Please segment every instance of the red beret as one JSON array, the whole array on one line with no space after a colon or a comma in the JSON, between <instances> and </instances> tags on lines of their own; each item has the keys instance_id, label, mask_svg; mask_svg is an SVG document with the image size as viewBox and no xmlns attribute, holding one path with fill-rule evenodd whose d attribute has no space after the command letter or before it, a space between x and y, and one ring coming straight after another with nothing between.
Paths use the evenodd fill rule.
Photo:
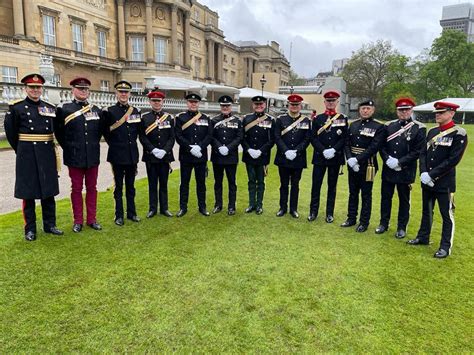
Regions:
<instances>
[{"instance_id":1,"label":"red beret","mask_svg":"<svg viewBox=\"0 0 474 355\"><path fill-rule=\"evenodd\" d=\"M340 97L340 94L338 92L334 91L329 91L327 92L322 96L326 99L336 99Z\"/></svg>"},{"instance_id":2,"label":"red beret","mask_svg":"<svg viewBox=\"0 0 474 355\"><path fill-rule=\"evenodd\" d=\"M71 80L69 84L74 87L90 87L91 85L91 81L88 79L84 77L78 77L72 80Z\"/></svg>"},{"instance_id":3,"label":"red beret","mask_svg":"<svg viewBox=\"0 0 474 355\"><path fill-rule=\"evenodd\" d=\"M165 94L159 91L152 91L148 93L147 96L150 99L163 99L165 98Z\"/></svg>"},{"instance_id":4,"label":"red beret","mask_svg":"<svg viewBox=\"0 0 474 355\"><path fill-rule=\"evenodd\" d=\"M44 86L42 85L46 82L45 81L44 77L39 74L33 73L27 75L21 79L21 83L25 84L27 86Z\"/></svg>"},{"instance_id":5,"label":"red beret","mask_svg":"<svg viewBox=\"0 0 474 355\"><path fill-rule=\"evenodd\" d=\"M452 103L439 101L434 103L435 110L433 110L433 112L437 112L452 111L456 111L460 106L456 104Z\"/></svg>"},{"instance_id":6,"label":"red beret","mask_svg":"<svg viewBox=\"0 0 474 355\"><path fill-rule=\"evenodd\" d=\"M299 95L295 94L291 94L293 95L289 95L287 99L289 101L287 102L294 103L299 103L303 101L303 97Z\"/></svg>"},{"instance_id":7,"label":"red beret","mask_svg":"<svg viewBox=\"0 0 474 355\"><path fill-rule=\"evenodd\" d=\"M395 105L397 109L408 109L413 107L416 105L414 101L410 98L406 97L398 99L395 103Z\"/></svg>"}]
</instances>

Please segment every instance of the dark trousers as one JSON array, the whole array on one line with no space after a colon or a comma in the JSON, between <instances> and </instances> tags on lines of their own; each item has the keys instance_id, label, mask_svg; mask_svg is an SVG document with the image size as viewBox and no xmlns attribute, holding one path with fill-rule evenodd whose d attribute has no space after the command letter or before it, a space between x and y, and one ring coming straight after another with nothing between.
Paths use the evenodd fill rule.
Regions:
<instances>
[{"instance_id":1,"label":"dark trousers","mask_svg":"<svg viewBox=\"0 0 474 355\"><path fill-rule=\"evenodd\" d=\"M366 181L366 173L365 169L357 173L349 169L349 189L348 212L348 220L353 221L357 221L358 208L359 202L359 193L361 193L362 201L360 216L360 224L368 226L370 221L372 202L372 195L373 181Z\"/></svg>"},{"instance_id":2,"label":"dark trousers","mask_svg":"<svg viewBox=\"0 0 474 355\"><path fill-rule=\"evenodd\" d=\"M336 197L336 193L337 183L339 175L340 165L313 165L312 180L311 196L310 209L310 213L317 215L319 210L320 200L320 193L323 180L327 170L328 173L327 180L328 189L327 192L326 215L334 216L334 209Z\"/></svg>"},{"instance_id":3,"label":"dark trousers","mask_svg":"<svg viewBox=\"0 0 474 355\"><path fill-rule=\"evenodd\" d=\"M293 168L279 167L280 185L280 209L286 211L288 208L288 204L289 186L291 183L290 200L290 212L297 211L298 207L299 187L299 183L301 179L302 173L303 168Z\"/></svg>"},{"instance_id":4,"label":"dark trousers","mask_svg":"<svg viewBox=\"0 0 474 355\"><path fill-rule=\"evenodd\" d=\"M229 190L228 197L229 201L228 204L228 208L232 208L235 209L236 201L236 191L237 193L236 176L237 164L227 165L213 163L213 169L215 181L214 187L215 199L215 206L222 207L223 203L223 183L224 171L227 178L228 186Z\"/></svg>"},{"instance_id":5,"label":"dark trousers","mask_svg":"<svg viewBox=\"0 0 474 355\"><path fill-rule=\"evenodd\" d=\"M43 219L43 229L48 232L51 228L56 226L56 208L54 196L45 199L41 199L41 204ZM35 233L37 232L36 227L35 199L24 199L22 207L23 215L25 224L24 227L25 234L31 231Z\"/></svg>"},{"instance_id":6,"label":"dark trousers","mask_svg":"<svg viewBox=\"0 0 474 355\"><path fill-rule=\"evenodd\" d=\"M433 219L435 201L438 201L439 210L442 217L442 233L440 247L450 254L454 235L454 229L455 225L454 220L454 210L450 192L435 192L422 187L422 203L423 207L422 212L422 218L420 228L416 237L426 242L429 242Z\"/></svg>"},{"instance_id":7,"label":"dark trousers","mask_svg":"<svg viewBox=\"0 0 474 355\"><path fill-rule=\"evenodd\" d=\"M152 163L146 162L146 168L148 180L149 196L149 211L157 212L158 202L158 193L159 195L159 202L160 212L168 211L168 191L169 163ZM158 188L158 183L159 185L159 191Z\"/></svg>"},{"instance_id":8,"label":"dark trousers","mask_svg":"<svg viewBox=\"0 0 474 355\"><path fill-rule=\"evenodd\" d=\"M125 180L126 199L127 207L127 217L130 218L136 215L135 198L135 189L134 185L137 168L136 164L127 165L117 164L112 164L113 171L115 183L114 193L115 205L115 218L123 218L124 216L122 196L123 196L123 185Z\"/></svg>"},{"instance_id":9,"label":"dark trousers","mask_svg":"<svg viewBox=\"0 0 474 355\"><path fill-rule=\"evenodd\" d=\"M381 194L381 217L380 224L388 228L390 220L391 215L392 203L395 187L397 188L398 197L399 199L398 220L397 229L406 230L408 224L410 211L410 184L400 183L393 183L383 180L382 179Z\"/></svg>"},{"instance_id":10,"label":"dark trousers","mask_svg":"<svg viewBox=\"0 0 474 355\"><path fill-rule=\"evenodd\" d=\"M265 165L260 165L246 164L248 179L249 203L249 207L259 208L263 208L263 200L265 188Z\"/></svg>"},{"instance_id":11,"label":"dark trousers","mask_svg":"<svg viewBox=\"0 0 474 355\"><path fill-rule=\"evenodd\" d=\"M180 209L187 210L188 201L189 195L189 185L191 177L192 172L193 168L195 172L196 186L196 190L198 202L198 206L199 210L206 210L206 186L205 182L206 176L206 162L202 163L183 163L182 161L180 169L181 178L180 187Z\"/></svg>"}]
</instances>

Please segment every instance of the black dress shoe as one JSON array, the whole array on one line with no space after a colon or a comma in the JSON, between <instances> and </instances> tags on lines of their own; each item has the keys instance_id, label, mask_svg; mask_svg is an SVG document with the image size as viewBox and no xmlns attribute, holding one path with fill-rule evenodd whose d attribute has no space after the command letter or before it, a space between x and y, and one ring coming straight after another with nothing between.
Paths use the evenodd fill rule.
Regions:
<instances>
[{"instance_id":1,"label":"black dress shoe","mask_svg":"<svg viewBox=\"0 0 474 355\"><path fill-rule=\"evenodd\" d=\"M30 231L25 234L25 240L28 241L35 241L36 239L36 233L32 231Z\"/></svg>"},{"instance_id":2,"label":"black dress shoe","mask_svg":"<svg viewBox=\"0 0 474 355\"><path fill-rule=\"evenodd\" d=\"M356 229L356 232L361 233L365 232L366 230L367 232L368 227L367 225L359 224Z\"/></svg>"},{"instance_id":3,"label":"black dress shoe","mask_svg":"<svg viewBox=\"0 0 474 355\"><path fill-rule=\"evenodd\" d=\"M245 209L245 213L250 213L254 211L255 211L255 207L251 206L250 206Z\"/></svg>"},{"instance_id":4,"label":"black dress shoe","mask_svg":"<svg viewBox=\"0 0 474 355\"><path fill-rule=\"evenodd\" d=\"M74 233L78 233L82 231L82 226L83 228L82 224L74 224L72 228L72 230Z\"/></svg>"},{"instance_id":5,"label":"black dress shoe","mask_svg":"<svg viewBox=\"0 0 474 355\"><path fill-rule=\"evenodd\" d=\"M315 213L310 213L307 218L309 222L311 222L315 220L316 220L317 216Z\"/></svg>"},{"instance_id":6,"label":"black dress shoe","mask_svg":"<svg viewBox=\"0 0 474 355\"><path fill-rule=\"evenodd\" d=\"M261 207L257 207L256 209L256 213L257 215L261 215L263 212L263 208Z\"/></svg>"},{"instance_id":7,"label":"black dress shoe","mask_svg":"<svg viewBox=\"0 0 474 355\"><path fill-rule=\"evenodd\" d=\"M334 217L331 215L327 215L325 220L327 224L328 223L333 223L334 221Z\"/></svg>"},{"instance_id":8,"label":"black dress shoe","mask_svg":"<svg viewBox=\"0 0 474 355\"><path fill-rule=\"evenodd\" d=\"M54 235L58 235L59 236L64 234L64 232L56 227L57 226L54 226L49 229L50 230L45 230L45 233L49 233Z\"/></svg>"},{"instance_id":9,"label":"black dress shoe","mask_svg":"<svg viewBox=\"0 0 474 355\"><path fill-rule=\"evenodd\" d=\"M376 234L382 234L386 232L388 228L382 224L378 226L375 231Z\"/></svg>"},{"instance_id":10,"label":"black dress shoe","mask_svg":"<svg viewBox=\"0 0 474 355\"><path fill-rule=\"evenodd\" d=\"M210 214L206 209L199 209L199 213L203 214L202 215L207 217L211 215Z\"/></svg>"},{"instance_id":11,"label":"black dress shoe","mask_svg":"<svg viewBox=\"0 0 474 355\"><path fill-rule=\"evenodd\" d=\"M165 211L161 211L160 214L165 216L168 217L173 217L173 214L168 210L163 210Z\"/></svg>"},{"instance_id":12,"label":"black dress shoe","mask_svg":"<svg viewBox=\"0 0 474 355\"><path fill-rule=\"evenodd\" d=\"M213 215L214 214L218 213L222 211L222 207L220 206L215 206L213 210L212 211Z\"/></svg>"},{"instance_id":13,"label":"black dress shoe","mask_svg":"<svg viewBox=\"0 0 474 355\"><path fill-rule=\"evenodd\" d=\"M95 222L93 223L88 224L88 226L95 230L100 231L98 230L102 230L102 226L99 223Z\"/></svg>"},{"instance_id":14,"label":"black dress shoe","mask_svg":"<svg viewBox=\"0 0 474 355\"><path fill-rule=\"evenodd\" d=\"M228 215L230 216L235 215L236 211L235 208L229 208L228 211Z\"/></svg>"},{"instance_id":15,"label":"black dress shoe","mask_svg":"<svg viewBox=\"0 0 474 355\"><path fill-rule=\"evenodd\" d=\"M449 253L447 251L443 249L439 249L434 255L435 258L445 258L449 256Z\"/></svg>"},{"instance_id":16,"label":"black dress shoe","mask_svg":"<svg viewBox=\"0 0 474 355\"><path fill-rule=\"evenodd\" d=\"M140 222L140 218L138 216L134 215L134 216L127 217L127 219L137 223Z\"/></svg>"},{"instance_id":17,"label":"black dress shoe","mask_svg":"<svg viewBox=\"0 0 474 355\"><path fill-rule=\"evenodd\" d=\"M426 241L421 239L417 237L418 238L412 239L407 241L407 244L412 245L429 245L429 241Z\"/></svg>"},{"instance_id":18,"label":"black dress shoe","mask_svg":"<svg viewBox=\"0 0 474 355\"><path fill-rule=\"evenodd\" d=\"M400 239L401 239L405 238L406 234L405 230L401 229L398 229L395 234L395 238Z\"/></svg>"},{"instance_id":19,"label":"black dress shoe","mask_svg":"<svg viewBox=\"0 0 474 355\"><path fill-rule=\"evenodd\" d=\"M120 217L115 219L115 224L119 226L123 226L124 224L124 219Z\"/></svg>"},{"instance_id":20,"label":"black dress shoe","mask_svg":"<svg viewBox=\"0 0 474 355\"><path fill-rule=\"evenodd\" d=\"M152 210L151 210L147 213L146 218L150 218L154 217L157 213L156 211Z\"/></svg>"},{"instance_id":21,"label":"black dress shoe","mask_svg":"<svg viewBox=\"0 0 474 355\"><path fill-rule=\"evenodd\" d=\"M299 218L299 213L296 211L290 211L290 215L294 218Z\"/></svg>"},{"instance_id":22,"label":"black dress shoe","mask_svg":"<svg viewBox=\"0 0 474 355\"><path fill-rule=\"evenodd\" d=\"M342 227L350 227L355 225L356 223L357 222L347 219L349 220L347 220L340 225Z\"/></svg>"},{"instance_id":23,"label":"black dress shoe","mask_svg":"<svg viewBox=\"0 0 474 355\"><path fill-rule=\"evenodd\" d=\"M280 209L276 214L277 217L281 217L285 215L285 214L288 212L282 209Z\"/></svg>"},{"instance_id":24,"label":"black dress shoe","mask_svg":"<svg viewBox=\"0 0 474 355\"><path fill-rule=\"evenodd\" d=\"M187 212L188 211L184 209L180 209L177 214L177 215L175 216L179 218L184 216Z\"/></svg>"}]
</instances>

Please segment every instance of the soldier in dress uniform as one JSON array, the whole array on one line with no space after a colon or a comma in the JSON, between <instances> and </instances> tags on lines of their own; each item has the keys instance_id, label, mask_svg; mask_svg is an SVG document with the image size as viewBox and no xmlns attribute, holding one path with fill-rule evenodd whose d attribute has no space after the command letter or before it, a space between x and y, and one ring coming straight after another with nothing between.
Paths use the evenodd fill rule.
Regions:
<instances>
[{"instance_id":1,"label":"soldier in dress uniform","mask_svg":"<svg viewBox=\"0 0 474 355\"><path fill-rule=\"evenodd\" d=\"M266 98L262 96L254 96L251 100L254 113L246 115L243 119L244 136L242 141L243 153L243 161L246 165L248 179L249 205L244 212L249 213L255 210L258 215L263 214L263 200L265 188L265 178L267 166L270 162L271 149L274 144L274 118L265 112L266 106Z\"/></svg>"},{"instance_id":2,"label":"soldier in dress uniform","mask_svg":"<svg viewBox=\"0 0 474 355\"><path fill-rule=\"evenodd\" d=\"M355 225L357 219L359 200L359 193L361 193L362 203L359 224L356 229L357 232L364 232L367 230L370 220L372 204L372 191L374 178L378 168L376 155L385 137L384 124L372 118L375 111L375 104L373 100L368 100L359 103L359 114L360 118L351 123L345 148L345 153L348 167L349 191L348 212L347 219L340 227L349 227Z\"/></svg>"},{"instance_id":3,"label":"soldier in dress uniform","mask_svg":"<svg viewBox=\"0 0 474 355\"><path fill-rule=\"evenodd\" d=\"M64 163L68 168L71 181L71 198L74 220L72 231L78 234L83 228L83 200L82 193L84 181L86 189L86 197L85 201L87 214L86 224L95 230L103 229L96 219L97 205L97 180L100 161L100 140L104 131L101 108L87 102L91 81L81 76L70 81L72 88L73 100L58 105L56 112L55 127L56 138L63 150Z\"/></svg>"},{"instance_id":4,"label":"soldier in dress uniform","mask_svg":"<svg viewBox=\"0 0 474 355\"><path fill-rule=\"evenodd\" d=\"M136 222L140 221L136 211L135 200L135 179L139 157L137 142L141 118L139 109L129 104L130 93L133 85L123 79L115 84L116 94L118 100L116 104L104 109L103 115L104 121L104 137L109 146L107 158L107 161L111 163L114 176L115 224L121 227L124 223L124 211L122 198L123 192L123 184L125 179L126 200L127 206L127 219Z\"/></svg>"},{"instance_id":5,"label":"soldier in dress uniform","mask_svg":"<svg viewBox=\"0 0 474 355\"><path fill-rule=\"evenodd\" d=\"M453 118L460 105L441 101L434 104L435 119L438 126L429 130L420 157L420 177L422 189L423 208L421 224L416 238L408 241L409 245L428 245L433 221L434 205L437 200L442 218L442 232L439 250L434 254L434 258L445 258L450 255L452 247L454 235L454 193L456 189L456 172L455 168L460 161L466 148L468 139L464 129L455 125Z\"/></svg>"},{"instance_id":6,"label":"soldier in dress uniform","mask_svg":"<svg viewBox=\"0 0 474 355\"><path fill-rule=\"evenodd\" d=\"M312 124L311 144L313 145L314 149L312 162L313 166L310 210L308 221L314 221L318 216L320 200L320 194L322 183L327 170L328 174L327 181L328 186L326 208L326 222L331 224L334 220L334 208L335 204L337 183L340 171L345 163L344 153L344 149L347 137L348 125L348 119L344 114L335 112L338 104L340 95L335 91L328 91L323 96L326 109L325 112L315 117Z\"/></svg>"},{"instance_id":7,"label":"soldier in dress uniform","mask_svg":"<svg viewBox=\"0 0 474 355\"><path fill-rule=\"evenodd\" d=\"M158 90L148 92L148 96L152 110L147 113L142 115L142 120L139 138L143 146L143 156L142 161L145 161L148 179L149 197L149 210L146 218L152 218L157 214L158 208L158 194L160 213L168 218L173 216L168 207L168 179L170 171L170 163L174 161L173 148L175 142L174 119L172 115L162 110L165 96L166 95ZM159 182L159 193L157 188Z\"/></svg>"},{"instance_id":8,"label":"soldier in dress uniform","mask_svg":"<svg viewBox=\"0 0 474 355\"><path fill-rule=\"evenodd\" d=\"M222 194L224 171L227 177L229 192L228 215L234 215L236 211L236 195L237 191L236 178L236 173L238 161L238 147L243 137L243 132L242 123L240 118L232 114L232 109L233 99L227 95L219 97L218 101L220 104L221 112L218 116L213 117L211 121L213 128L211 160L213 164L213 169L215 181L214 187L215 197L215 205L212 213L217 213L222 210L223 202Z\"/></svg>"},{"instance_id":9,"label":"soldier in dress uniform","mask_svg":"<svg viewBox=\"0 0 474 355\"><path fill-rule=\"evenodd\" d=\"M385 124L386 138L380 149L380 154L384 163L382 170L381 203L381 218L379 226L376 228L375 233L380 234L385 232L389 226L392 204L392 200L395 188L397 188L399 201L398 218L397 230L395 234L396 238L400 239L405 237L410 213L410 195L411 185L415 180L418 159L426 136L426 127L421 123L412 118L413 108L415 104L413 100L408 98L401 98L395 102L398 119Z\"/></svg>"},{"instance_id":10,"label":"soldier in dress uniform","mask_svg":"<svg viewBox=\"0 0 474 355\"><path fill-rule=\"evenodd\" d=\"M56 210L54 197L59 193L57 169L57 163L54 144L53 125L53 119L55 115L55 107L51 104L41 100L45 80L40 74L28 74L20 80L25 86L27 98L10 103L9 109L5 116L4 126L7 139L16 154L16 176L14 197L23 200L22 208L25 224L24 229L26 241L35 241L37 232L36 226L35 199L40 199L43 215L43 224L44 232L63 236L63 232L56 227Z\"/></svg>"},{"instance_id":11,"label":"soldier in dress uniform","mask_svg":"<svg viewBox=\"0 0 474 355\"><path fill-rule=\"evenodd\" d=\"M206 177L208 154L207 148L211 141L212 137L212 125L209 117L205 114L199 112L199 105L201 98L197 93L190 93L185 98L187 101L188 111L177 114L175 122L175 129L176 139L180 147L179 154L181 178L180 189L180 209L176 217L182 217L187 213L187 209L189 193L189 186L192 170L195 169L196 183L196 188L199 212L206 217L210 215L206 208L206 186L205 181Z\"/></svg>"},{"instance_id":12,"label":"soldier in dress uniform","mask_svg":"<svg viewBox=\"0 0 474 355\"><path fill-rule=\"evenodd\" d=\"M287 97L289 105L289 112L276 118L275 127L275 142L277 146L277 152L274 163L278 166L280 179L280 208L276 215L278 217L284 216L288 210L288 204L289 186L291 183L290 204L290 215L295 218L299 218L298 208L299 184L303 171L307 166L306 150L309 144L311 137L311 119L301 114L303 97L297 94L293 94Z\"/></svg>"}]
</instances>

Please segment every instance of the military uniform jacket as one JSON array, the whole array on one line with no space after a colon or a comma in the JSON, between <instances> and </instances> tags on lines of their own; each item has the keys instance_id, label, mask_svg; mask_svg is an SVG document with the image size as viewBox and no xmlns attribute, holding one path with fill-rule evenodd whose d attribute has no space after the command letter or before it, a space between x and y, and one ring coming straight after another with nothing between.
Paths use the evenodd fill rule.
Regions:
<instances>
[{"instance_id":1,"label":"military uniform jacket","mask_svg":"<svg viewBox=\"0 0 474 355\"><path fill-rule=\"evenodd\" d=\"M415 180L417 167L417 162L424 143L425 145L426 128L423 124L411 118L405 121L397 120L391 121L385 124L385 138L382 144L380 152L383 162L382 175L382 179L392 183L412 184ZM397 171L390 168L385 164L389 156L397 158L402 171ZM410 128L406 130L398 136L387 142L388 137L397 132L402 128L412 123L411 122L415 123Z\"/></svg>"},{"instance_id":2,"label":"military uniform jacket","mask_svg":"<svg viewBox=\"0 0 474 355\"><path fill-rule=\"evenodd\" d=\"M385 138L384 124L376 120L370 118L365 120L358 119L352 122L349 127L347 143L346 142L345 151L346 159L353 157L357 159L360 166L360 172L365 172L370 160L370 161L374 166L377 172L378 168L376 154L379 150ZM361 153L356 153L355 151L359 151Z\"/></svg>"},{"instance_id":3,"label":"military uniform jacket","mask_svg":"<svg viewBox=\"0 0 474 355\"><path fill-rule=\"evenodd\" d=\"M21 199L44 199L58 194L59 192L54 142L50 141L19 141L19 134L53 134L53 120L55 113L55 109L53 105L41 100L37 102L27 98L11 104L8 111L5 116L4 126L7 139L16 153L16 176L14 197Z\"/></svg>"},{"instance_id":4,"label":"military uniform jacket","mask_svg":"<svg viewBox=\"0 0 474 355\"><path fill-rule=\"evenodd\" d=\"M109 146L107 158L107 161L113 164L130 165L137 164L139 160L139 155L137 141L141 121L140 110L134 107L127 120L115 129L111 127L125 115L130 106L118 103L103 110L104 128L104 137Z\"/></svg>"},{"instance_id":5,"label":"military uniform jacket","mask_svg":"<svg viewBox=\"0 0 474 355\"><path fill-rule=\"evenodd\" d=\"M275 125L275 121L273 117L264 113L253 113L245 116L242 123L244 131L244 136L242 141L243 153L243 162L254 165L268 165L270 162L271 148L273 147L275 139L274 135ZM259 158L253 159L248 153L248 149L252 149L261 150L262 154ZM263 116L266 115L266 118L256 125L245 131L245 127L253 121Z\"/></svg>"},{"instance_id":6,"label":"military uniform jacket","mask_svg":"<svg viewBox=\"0 0 474 355\"><path fill-rule=\"evenodd\" d=\"M283 131L297 120L301 118L301 114L294 118L287 114L278 116L275 123L275 140L277 147L277 151L274 162L276 166L300 169L307 167L307 157L306 150L310 142L311 136L311 121L307 116L292 129L282 136ZM288 150L296 150L297 155L295 159L291 161L286 158L285 153Z\"/></svg>"},{"instance_id":7,"label":"military uniform jacket","mask_svg":"<svg viewBox=\"0 0 474 355\"><path fill-rule=\"evenodd\" d=\"M174 119L172 115L162 111L158 112L152 111L142 115L139 138L141 143L143 146L143 154L142 161L146 162L155 163L163 162L168 163L174 161L173 149L175 141L175 136ZM156 158L151 152L154 148L165 150L167 154L161 159ZM163 115L167 115L167 118L160 122L158 122Z\"/></svg>"},{"instance_id":8,"label":"military uniform jacket","mask_svg":"<svg viewBox=\"0 0 474 355\"><path fill-rule=\"evenodd\" d=\"M327 120L333 117L323 113L315 117L312 123L311 143L314 148L312 164L328 166L339 165L345 165L344 150L348 132L348 120L346 116L342 114L326 129L324 130L318 135L318 131L326 124ZM332 148L336 150L334 158L327 160L323 154L323 150Z\"/></svg>"},{"instance_id":9,"label":"military uniform jacket","mask_svg":"<svg viewBox=\"0 0 474 355\"><path fill-rule=\"evenodd\" d=\"M210 118L205 114L200 113L202 115L197 122L189 126L187 129L183 130L182 127L185 123L192 119L198 112L187 111L177 114L175 122L175 133L177 142L180 146L179 153L179 161L186 163L202 163L208 161L208 155L207 148L211 141L212 137L212 126ZM190 153L191 149L190 145L199 145L201 148L202 157L198 158L194 156Z\"/></svg>"},{"instance_id":10,"label":"military uniform jacket","mask_svg":"<svg viewBox=\"0 0 474 355\"><path fill-rule=\"evenodd\" d=\"M460 161L466 148L468 140L466 132L462 127L454 126L454 131L439 139L428 149L427 144L430 140L441 132L439 127L434 127L428 131L426 139L426 144L424 144L420 156L420 173L427 172L434 181L434 187L423 185L421 187L438 192L455 192L456 188L456 174L455 167Z\"/></svg>"},{"instance_id":11,"label":"military uniform jacket","mask_svg":"<svg viewBox=\"0 0 474 355\"><path fill-rule=\"evenodd\" d=\"M89 103L75 100L59 105L56 110L55 129L56 138L63 150L64 164L71 167L80 168L88 168L98 166L100 162L100 141L104 128L104 123L101 109L92 104L90 110L78 116L66 124L65 120L69 115L74 113L81 109Z\"/></svg>"},{"instance_id":12,"label":"military uniform jacket","mask_svg":"<svg viewBox=\"0 0 474 355\"><path fill-rule=\"evenodd\" d=\"M243 136L243 129L241 120L239 117L231 115L225 116L220 114L214 117L213 117L211 121L213 128L211 160L214 163L226 165L238 164L238 147L242 140ZM220 154L218 148L225 145L229 150L228 155L224 156ZM219 123L230 118L231 117L233 118L223 123Z\"/></svg>"}]
</instances>

